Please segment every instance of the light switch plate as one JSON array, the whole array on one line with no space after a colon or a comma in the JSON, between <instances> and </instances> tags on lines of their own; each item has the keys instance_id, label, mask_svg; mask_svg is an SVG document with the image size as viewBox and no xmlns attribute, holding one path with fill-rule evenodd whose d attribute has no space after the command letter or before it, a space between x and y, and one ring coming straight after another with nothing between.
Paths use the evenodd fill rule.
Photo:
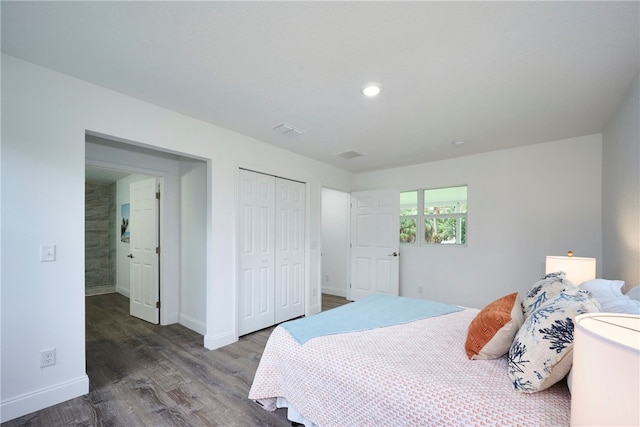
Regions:
<instances>
[{"instance_id":1,"label":"light switch plate","mask_svg":"<svg viewBox=\"0 0 640 427\"><path fill-rule=\"evenodd\" d=\"M56 260L56 246L54 245L41 245L40 248L40 261L43 262L51 262Z\"/></svg>"}]
</instances>

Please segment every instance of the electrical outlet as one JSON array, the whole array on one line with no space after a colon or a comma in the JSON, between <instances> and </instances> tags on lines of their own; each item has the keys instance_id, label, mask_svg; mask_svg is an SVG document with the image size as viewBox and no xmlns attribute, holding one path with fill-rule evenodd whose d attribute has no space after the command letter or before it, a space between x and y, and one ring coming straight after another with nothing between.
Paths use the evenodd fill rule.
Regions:
<instances>
[{"instance_id":1,"label":"electrical outlet","mask_svg":"<svg viewBox=\"0 0 640 427\"><path fill-rule=\"evenodd\" d=\"M41 368L51 366L56 364L56 349L54 348L49 348L51 349L41 350L40 353L40 364Z\"/></svg>"},{"instance_id":2,"label":"electrical outlet","mask_svg":"<svg viewBox=\"0 0 640 427\"><path fill-rule=\"evenodd\" d=\"M417 288L417 292L420 294L424 293L423 292L423 286L418 286Z\"/></svg>"}]
</instances>

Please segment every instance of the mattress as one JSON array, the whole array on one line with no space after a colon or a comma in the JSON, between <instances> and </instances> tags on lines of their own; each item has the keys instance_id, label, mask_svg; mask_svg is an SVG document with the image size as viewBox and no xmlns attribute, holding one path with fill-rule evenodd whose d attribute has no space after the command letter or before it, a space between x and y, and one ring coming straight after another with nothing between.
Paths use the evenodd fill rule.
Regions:
<instances>
[{"instance_id":1,"label":"mattress","mask_svg":"<svg viewBox=\"0 0 640 427\"><path fill-rule=\"evenodd\" d=\"M266 345L248 397L259 402L268 410L276 410L278 399L288 402L302 417L319 426L372 426L467 425L560 426L569 425L570 409L570 394L564 380L540 393L524 394L514 390L507 377L507 356L493 360L468 360L464 348L468 325L477 313L475 308L406 323L362 331L321 336L300 344L281 326L275 328Z\"/></svg>"}]
</instances>

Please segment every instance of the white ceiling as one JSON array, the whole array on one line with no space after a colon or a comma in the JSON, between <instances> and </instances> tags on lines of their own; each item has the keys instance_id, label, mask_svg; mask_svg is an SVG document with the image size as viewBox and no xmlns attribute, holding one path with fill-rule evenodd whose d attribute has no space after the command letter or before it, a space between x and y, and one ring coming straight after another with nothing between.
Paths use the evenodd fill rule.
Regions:
<instances>
[{"instance_id":1,"label":"white ceiling","mask_svg":"<svg viewBox=\"0 0 640 427\"><path fill-rule=\"evenodd\" d=\"M397 2L166 2L142 1L2 2L2 52L241 133L300 154L355 172L412 164L601 132L640 69L640 2ZM279 135L271 129L283 121L306 132L297 138ZM359 91L369 81L379 82L383 91L376 99L367 99ZM352 149L365 155L348 161L335 154ZM451 141L461 137L467 143L453 147Z\"/></svg>"},{"instance_id":2,"label":"white ceiling","mask_svg":"<svg viewBox=\"0 0 640 427\"><path fill-rule=\"evenodd\" d=\"M108 184L112 184L121 179L131 174L126 172L91 166L87 165L85 168L85 181L91 183L107 185Z\"/></svg>"}]
</instances>

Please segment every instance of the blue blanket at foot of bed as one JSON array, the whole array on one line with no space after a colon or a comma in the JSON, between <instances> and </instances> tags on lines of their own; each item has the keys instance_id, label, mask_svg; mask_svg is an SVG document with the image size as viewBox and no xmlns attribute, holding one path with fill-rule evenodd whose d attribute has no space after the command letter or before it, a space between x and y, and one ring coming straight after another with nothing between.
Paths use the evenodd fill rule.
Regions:
<instances>
[{"instance_id":1,"label":"blue blanket at foot of bed","mask_svg":"<svg viewBox=\"0 0 640 427\"><path fill-rule=\"evenodd\" d=\"M360 331L406 323L426 318L433 317L463 310L460 307L432 301L395 296L376 294L355 302L307 317L283 323L282 325L301 345L311 339L319 336Z\"/></svg>"}]
</instances>

